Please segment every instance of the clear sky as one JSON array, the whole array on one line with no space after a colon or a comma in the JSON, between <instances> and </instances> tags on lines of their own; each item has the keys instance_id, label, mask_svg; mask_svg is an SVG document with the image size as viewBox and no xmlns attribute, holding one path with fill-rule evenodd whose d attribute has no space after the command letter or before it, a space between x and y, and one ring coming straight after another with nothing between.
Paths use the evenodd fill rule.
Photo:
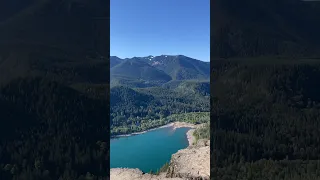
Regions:
<instances>
[{"instance_id":1,"label":"clear sky","mask_svg":"<svg viewBox=\"0 0 320 180\"><path fill-rule=\"evenodd\" d=\"M204 61L210 61L210 0L110 0L110 51L111 56L117 56L121 58L141 57L151 55L155 56L162 55L184 55Z\"/></svg>"}]
</instances>

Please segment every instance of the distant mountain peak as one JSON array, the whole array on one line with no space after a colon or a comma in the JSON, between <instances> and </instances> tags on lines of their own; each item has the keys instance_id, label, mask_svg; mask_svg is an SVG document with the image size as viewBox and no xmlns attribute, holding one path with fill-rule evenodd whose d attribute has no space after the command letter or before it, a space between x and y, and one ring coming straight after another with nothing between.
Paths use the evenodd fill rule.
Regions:
<instances>
[{"instance_id":1,"label":"distant mountain peak","mask_svg":"<svg viewBox=\"0 0 320 180\"><path fill-rule=\"evenodd\" d=\"M159 81L166 82L169 80L176 80L199 79L208 79L210 76L210 68L209 63L192 58L182 55L165 55L155 56L151 55L142 57L137 57L122 59L120 62L112 58L110 59L111 63L111 76L115 79L135 79L136 81L147 80L151 82Z\"/></svg>"},{"instance_id":2,"label":"distant mountain peak","mask_svg":"<svg viewBox=\"0 0 320 180\"><path fill-rule=\"evenodd\" d=\"M150 60L148 61L151 61L154 57L155 56L150 55L146 57L143 58Z\"/></svg>"}]
</instances>

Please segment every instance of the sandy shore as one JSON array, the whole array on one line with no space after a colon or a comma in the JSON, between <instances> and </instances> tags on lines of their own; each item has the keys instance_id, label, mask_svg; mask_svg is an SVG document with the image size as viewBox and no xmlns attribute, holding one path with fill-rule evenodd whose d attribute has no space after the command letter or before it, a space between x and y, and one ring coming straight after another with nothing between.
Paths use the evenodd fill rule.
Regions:
<instances>
[{"instance_id":1,"label":"sandy shore","mask_svg":"<svg viewBox=\"0 0 320 180\"><path fill-rule=\"evenodd\" d=\"M169 124L158 127L152 128L144 131L127 134L117 135L110 137L112 138L123 137L127 137L136 135L143 134L147 132L162 128L169 127L170 127L174 124L173 123L169 123Z\"/></svg>"},{"instance_id":2,"label":"sandy shore","mask_svg":"<svg viewBox=\"0 0 320 180\"><path fill-rule=\"evenodd\" d=\"M191 128L195 128L199 125L190 124L192 123L180 122L173 122L171 126L173 126L174 129L186 127Z\"/></svg>"},{"instance_id":3,"label":"sandy shore","mask_svg":"<svg viewBox=\"0 0 320 180\"><path fill-rule=\"evenodd\" d=\"M187 137L189 144L189 146L192 146L195 140L195 136L194 138L193 134L195 130L196 129L190 129L187 133Z\"/></svg>"},{"instance_id":4,"label":"sandy shore","mask_svg":"<svg viewBox=\"0 0 320 180\"><path fill-rule=\"evenodd\" d=\"M199 125L196 125L184 122L175 122L171 124L173 125L172 126L175 128L173 129L180 128L184 127L193 128L191 129L187 132L187 137L189 144L189 146L192 146L194 141L195 141L195 136L194 138L193 134L195 130Z\"/></svg>"},{"instance_id":5,"label":"sandy shore","mask_svg":"<svg viewBox=\"0 0 320 180\"><path fill-rule=\"evenodd\" d=\"M198 125L190 124L192 123L180 122L174 122L158 127L153 128L151 129L147 129L149 130L134 133L119 135L112 136L111 138L123 137L127 137L141 134L151 131L162 128L169 127L173 127L173 129L175 129L185 127L194 128Z\"/></svg>"}]
</instances>

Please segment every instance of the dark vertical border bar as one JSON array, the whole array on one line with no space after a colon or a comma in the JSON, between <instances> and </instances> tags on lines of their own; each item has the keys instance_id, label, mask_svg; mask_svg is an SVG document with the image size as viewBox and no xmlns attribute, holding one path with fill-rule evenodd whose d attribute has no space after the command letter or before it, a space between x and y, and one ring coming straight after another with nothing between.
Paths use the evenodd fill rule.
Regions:
<instances>
[{"instance_id":1,"label":"dark vertical border bar","mask_svg":"<svg viewBox=\"0 0 320 180\"><path fill-rule=\"evenodd\" d=\"M210 179L216 179L216 153L214 144L216 139L214 134L216 130L216 122L217 124L216 116L214 116L213 107L214 106L213 101L213 96L214 90L213 92L214 79L213 75L214 63L214 37L213 38L214 30L214 12L213 8L215 0L214 1L210 1Z\"/></svg>"},{"instance_id":2,"label":"dark vertical border bar","mask_svg":"<svg viewBox=\"0 0 320 180\"><path fill-rule=\"evenodd\" d=\"M105 151L107 154L105 161L105 165L104 169L106 170L106 174L105 172L106 177L105 179L109 180L110 178L110 0L99 0L99 7L103 10L99 12L96 15L94 22L94 33L95 31L94 47L97 51L99 56L107 61L108 61L107 66L104 68L107 68L105 76L107 76L107 89L106 95L107 107L106 111L107 115L106 123L107 123L105 127L104 132L108 132L106 135L107 139L105 140L107 143L107 151Z\"/></svg>"},{"instance_id":3,"label":"dark vertical border bar","mask_svg":"<svg viewBox=\"0 0 320 180\"><path fill-rule=\"evenodd\" d=\"M56 179L97 179L101 180L110 179L109 171L110 167L109 153L110 145L110 111L109 107L110 61L110 0L8 0L0 1L0 180L23 179L27 180Z\"/></svg>"},{"instance_id":4,"label":"dark vertical border bar","mask_svg":"<svg viewBox=\"0 0 320 180\"><path fill-rule=\"evenodd\" d=\"M211 179L320 179L319 170L320 161L319 154L319 110L320 104L318 80L320 76L320 14L320 1L294 0L246 0L242 1L232 0L213 0L210 5L211 27L210 43L211 53L211 76L210 81L211 85Z\"/></svg>"},{"instance_id":5,"label":"dark vertical border bar","mask_svg":"<svg viewBox=\"0 0 320 180\"><path fill-rule=\"evenodd\" d=\"M106 70L106 74L102 74L102 75L107 77L107 83L106 81L107 86L106 91L107 89L106 95L106 99L105 99L107 103L106 113L107 113L106 125L103 129L103 132L107 132L105 141L107 142L107 151L105 151L106 155L105 163L103 169L107 170L106 171L105 174L106 178L105 179L109 180L110 178L110 0L97 0L97 7L101 7L98 9L101 11L96 12L95 15L93 22L94 33L93 45L99 57L107 61L108 61L107 66L104 67L108 69Z\"/></svg>"}]
</instances>

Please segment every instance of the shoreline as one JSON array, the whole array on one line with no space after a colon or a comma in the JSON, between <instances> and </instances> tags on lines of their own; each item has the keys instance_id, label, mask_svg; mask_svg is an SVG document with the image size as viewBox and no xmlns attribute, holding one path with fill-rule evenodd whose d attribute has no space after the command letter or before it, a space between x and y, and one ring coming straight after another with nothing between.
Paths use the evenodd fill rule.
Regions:
<instances>
[{"instance_id":1,"label":"shoreline","mask_svg":"<svg viewBox=\"0 0 320 180\"><path fill-rule=\"evenodd\" d=\"M195 128L191 128L193 129L188 130L186 134L187 134L187 138L189 143L189 146L187 147L193 146L193 144L195 140L195 138L193 134L195 130Z\"/></svg>"},{"instance_id":2,"label":"shoreline","mask_svg":"<svg viewBox=\"0 0 320 180\"><path fill-rule=\"evenodd\" d=\"M110 137L110 139L114 139L122 137L128 137L142 134L146 133L150 131L156 130L161 128L172 127L173 127L174 130L178 128L189 127L187 128L192 128L192 129L196 128L197 125L195 125L190 123L175 121L177 122L172 122L165 125L149 129L144 131L132 133L128 134L116 135ZM189 129L188 133L190 131ZM189 142L189 137L188 140Z\"/></svg>"},{"instance_id":3,"label":"shoreline","mask_svg":"<svg viewBox=\"0 0 320 180\"><path fill-rule=\"evenodd\" d=\"M110 176L114 179L121 180L125 179L126 180L132 179L133 176L137 179L146 179L144 180L151 179L159 180L161 179L166 180L164 179L181 180L184 178L167 178L166 175L167 172L160 173L159 175L151 174L144 172L137 168L111 168L110 171ZM137 134L140 134L153 130L165 127L173 127L174 130L178 128L181 128L186 127L191 128L186 133L187 138L188 142L188 146L185 148L179 150L175 153L171 155L170 161L170 163L172 159L174 154L178 153L184 150L188 150L188 151L192 150L193 147L196 147L192 144L195 142L195 138L193 134L196 129L203 125L204 124L200 124L196 125L190 123L182 122L176 121L178 122L173 122L157 128L150 129L144 132L140 132ZM126 136L131 136L132 134L128 135ZM122 175L119 177L120 173ZM197 155L198 159L199 155ZM135 134L132 135L136 135L136 132Z\"/></svg>"},{"instance_id":4,"label":"shoreline","mask_svg":"<svg viewBox=\"0 0 320 180\"><path fill-rule=\"evenodd\" d=\"M148 132L151 131L158 129L167 127L171 127L173 124L174 123L171 123L161 126L149 129L144 131L131 133L129 134L124 134L111 136L110 138L113 139L121 137L129 137L131 136L143 134Z\"/></svg>"}]
</instances>

